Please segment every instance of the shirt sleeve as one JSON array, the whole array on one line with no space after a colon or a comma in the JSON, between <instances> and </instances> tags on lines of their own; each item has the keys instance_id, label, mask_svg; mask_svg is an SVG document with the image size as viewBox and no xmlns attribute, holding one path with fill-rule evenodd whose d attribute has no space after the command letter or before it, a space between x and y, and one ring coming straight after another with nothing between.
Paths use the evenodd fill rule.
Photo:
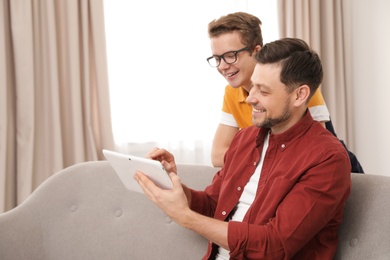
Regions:
<instances>
[{"instance_id":1,"label":"shirt sleeve","mask_svg":"<svg viewBox=\"0 0 390 260\"><path fill-rule=\"evenodd\" d=\"M238 125L232 114L228 113L222 111L221 115L220 124L226 125L234 127L237 127L238 129Z\"/></svg>"},{"instance_id":2,"label":"shirt sleeve","mask_svg":"<svg viewBox=\"0 0 390 260\"><path fill-rule=\"evenodd\" d=\"M309 110L314 120L318 121L319 122L326 122L330 121L330 114L328 110L326 105L317 105L319 106L315 106L309 107Z\"/></svg>"},{"instance_id":3,"label":"shirt sleeve","mask_svg":"<svg viewBox=\"0 0 390 260\"><path fill-rule=\"evenodd\" d=\"M317 89L317 90L313 96L310 100L308 104L309 109L313 119L319 122L325 122L330 121L330 114L321 92L321 87Z\"/></svg>"},{"instance_id":4,"label":"shirt sleeve","mask_svg":"<svg viewBox=\"0 0 390 260\"><path fill-rule=\"evenodd\" d=\"M205 191L199 191L190 189L191 195L191 202L190 206L191 210L206 216L213 217L214 215L223 179L221 176L220 171L215 174L212 182L209 186L205 188Z\"/></svg>"}]
</instances>

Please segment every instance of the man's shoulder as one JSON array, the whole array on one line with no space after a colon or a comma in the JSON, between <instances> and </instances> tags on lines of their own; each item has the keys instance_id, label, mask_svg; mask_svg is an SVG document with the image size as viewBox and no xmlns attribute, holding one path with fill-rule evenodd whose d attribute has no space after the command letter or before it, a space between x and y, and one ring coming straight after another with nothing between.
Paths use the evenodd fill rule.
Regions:
<instances>
[{"instance_id":1,"label":"man's shoulder","mask_svg":"<svg viewBox=\"0 0 390 260\"><path fill-rule=\"evenodd\" d=\"M311 147L317 150L334 150L332 151L339 150L343 152L346 151L344 147L341 143L338 138L333 135L330 131L326 129L321 125L316 122L317 123L313 125L312 129L309 130L310 136L309 138L312 140L311 145Z\"/></svg>"}]
</instances>

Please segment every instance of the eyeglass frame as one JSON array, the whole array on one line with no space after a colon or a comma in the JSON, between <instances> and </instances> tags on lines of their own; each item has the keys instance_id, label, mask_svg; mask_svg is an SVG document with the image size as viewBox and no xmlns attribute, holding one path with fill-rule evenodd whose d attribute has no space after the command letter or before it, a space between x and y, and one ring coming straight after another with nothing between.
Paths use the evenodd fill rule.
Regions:
<instances>
[{"instance_id":1,"label":"eyeglass frame","mask_svg":"<svg viewBox=\"0 0 390 260\"><path fill-rule=\"evenodd\" d=\"M220 66L221 62L222 58L223 59L225 63L230 65L235 63L236 61L237 63L238 56L237 58L238 53L245 51L249 51L250 49L251 48L247 46L238 50L232 51L228 51L224 53L221 55L214 55L207 58L207 61L210 66L214 68L216 68ZM224 56L229 53L234 53L234 56L235 58L233 62L227 62ZM209 61L210 60L214 58L219 58L219 62L218 65L214 66L211 65Z\"/></svg>"}]
</instances>

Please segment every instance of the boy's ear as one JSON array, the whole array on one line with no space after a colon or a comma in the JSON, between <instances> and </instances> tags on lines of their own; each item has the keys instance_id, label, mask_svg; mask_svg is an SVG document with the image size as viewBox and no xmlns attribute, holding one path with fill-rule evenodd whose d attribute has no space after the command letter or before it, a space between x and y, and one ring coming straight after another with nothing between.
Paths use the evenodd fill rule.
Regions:
<instances>
[{"instance_id":1,"label":"boy's ear","mask_svg":"<svg viewBox=\"0 0 390 260\"><path fill-rule=\"evenodd\" d=\"M256 45L254 51L252 53L253 56L257 55L255 54L257 53L261 50L261 46L260 45Z\"/></svg>"}]
</instances>

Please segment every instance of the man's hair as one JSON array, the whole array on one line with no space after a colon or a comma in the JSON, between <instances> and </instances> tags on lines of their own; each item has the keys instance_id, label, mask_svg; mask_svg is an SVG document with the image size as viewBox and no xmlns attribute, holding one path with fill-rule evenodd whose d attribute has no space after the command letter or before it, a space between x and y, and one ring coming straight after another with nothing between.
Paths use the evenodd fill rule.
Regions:
<instances>
[{"instance_id":1,"label":"man's hair","mask_svg":"<svg viewBox=\"0 0 390 260\"><path fill-rule=\"evenodd\" d=\"M297 38L285 38L265 44L259 52L254 56L259 64L277 64L282 67L280 77L280 81L287 86L287 91L291 93L295 89L302 85L308 85L310 88L310 95L308 100L313 96L323 79L323 72L321 60L316 52L310 49L310 48L306 42Z\"/></svg>"},{"instance_id":2,"label":"man's hair","mask_svg":"<svg viewBox=\"0 0 390 260\"><path fill-rule=\"evenodd\" d=\"M240 34L241 42L252 50L258 45L263 46L263 41L261 27L261 23L260 19L255 16L248 13L242 12L237 12L228 14L212 21L208 25L208 34L210 38L217 37L221 35L226 33L237 32Z\"/></svg>"}]
</instances>

